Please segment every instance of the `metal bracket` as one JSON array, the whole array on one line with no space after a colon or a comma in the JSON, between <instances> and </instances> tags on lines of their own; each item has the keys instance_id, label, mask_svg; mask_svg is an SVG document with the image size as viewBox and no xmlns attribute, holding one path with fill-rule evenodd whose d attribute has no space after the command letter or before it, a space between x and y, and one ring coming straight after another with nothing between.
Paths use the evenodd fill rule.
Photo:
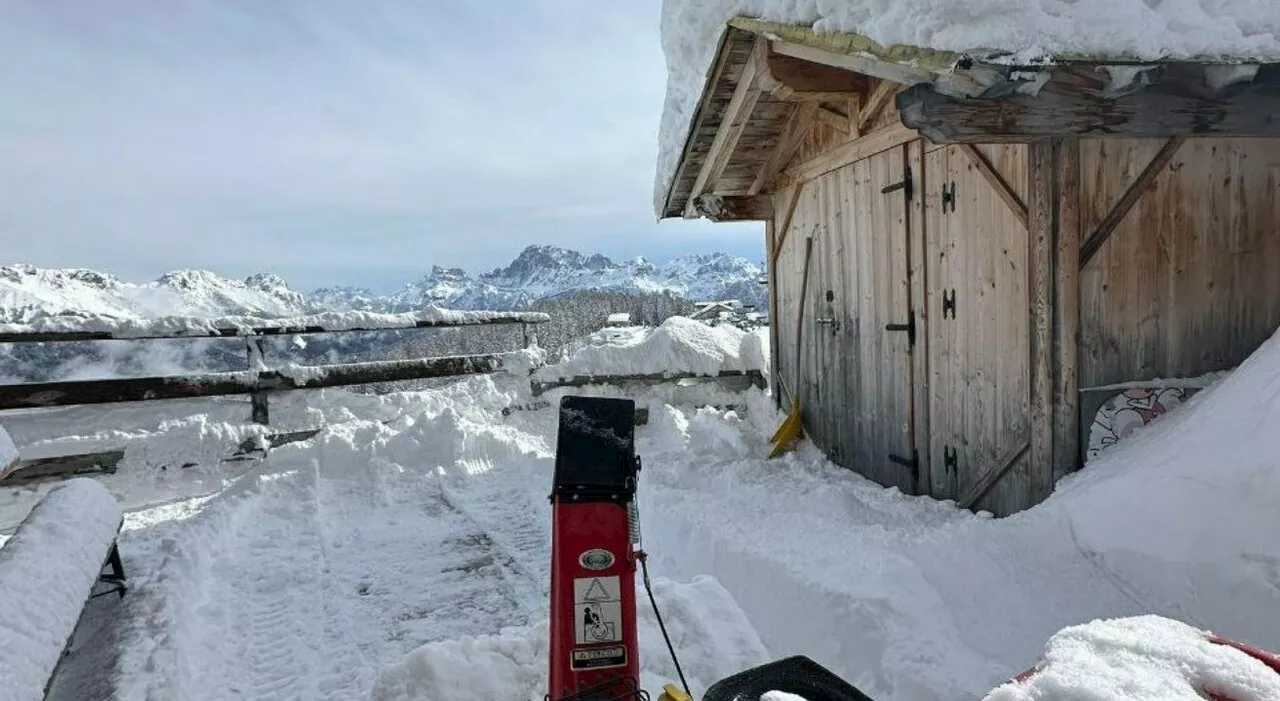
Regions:
<instances>
[{"instance_id":1,"label":"metal bracket","mask_svg":"<svg viewBox=\"0 0 1280 701\"><path fill-rule=\"evenodd\" d=\"M942 315L945 319L950 311L951 319L955 319L956 307L956 293L955 288L943 291L942 300Z\"/></svg>"},{"instance_id":2,"label":"metal bracket","mask_svg":"<svg viewBox=\"0 0 1280 701\"><path fill-rule=\"evenodd\" d=\"M882 194L887 194L901 190L905 191L906 200L912 200L914 193L914 188L912 172L911 168L908 166L905 171L903 180L891 184L881 189Z\"/></svg>"},{"instance_id":3,"label":"metal bracket","mask_svg":"<svg viewBox=\"0 0 1280 701\"><path fill-rule=\"evenodd\" d=\"M893 463L909 468L911 472L913 480L918 479L919 473L919 462L918 451L913 450L910 458L892 454L887 457Z\"/></svg>"},{"instance_id":4,"label":"metal bracket","mask_svg":"<svg viewBox=\"0 0 1280 701\"><path fill-rule=\"evenodd\" d=\"M955 448L949 445L946 445L943 452L944 458L943 457L944 469L954 474L958 465L958 454Z\"/></svg>"},{"instance_id":5,"label":"metal bracket","mask_svg":"<svg viewBox=\"0 0 1280 701\"><path fill-rule=\"evenodd\" d=\"M941 192L942 211L946 213L949 204L950 211L954 212L956 208L956 183L952 181L949 187L944 183Z\"/></svg>"},{"instance_id":6,"label":"metal bracket","mask_svg":"<svg viewBox=\"0 0 1280 701\"><path fill-rule=\"evenodd\" d=\"M901 324L889 324L884 327L886 331L906 332L908 336L908 342L910 347L914 347L916 342L916 324L913 314L907 323Z\"/></svg>"}]
</instances>

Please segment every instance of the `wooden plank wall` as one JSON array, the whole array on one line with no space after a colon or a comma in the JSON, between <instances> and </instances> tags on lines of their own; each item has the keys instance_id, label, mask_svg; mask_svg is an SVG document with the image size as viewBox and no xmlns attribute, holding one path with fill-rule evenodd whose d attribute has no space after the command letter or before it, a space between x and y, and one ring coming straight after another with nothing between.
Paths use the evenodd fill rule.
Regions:
<instances>
[{"instance_id":1,"label":"wooden plank wall","mask_svg":"<svg viewBox=\"0 0 1280 701\"><path fill-rule=\"evenodd\" d=\"M1028 440L1029 364L1028 237L1026 227L958 145L925 153L925 197L928 276L928 333L932 491L939 498L960 498L991 470L999 470ZM1026 506L1029 486L1028 461L1024 453L976 506L1003 515ZM1026 145L992 145L979 149L1025 203L1028 192ZM954 183L956 209L943 212L941 191ZM955 295L955 317L942 318L943 299ZM956 469L947 469L946 455L956 454Z\"/></svg>"},{"instance_id":2,"label":"wooden plank wall","mask_svg":"<svg viewBox=\"0 0 1280 701\"><path fill-rule=\"evenodd\" d=\"M1184 143L1147 193L1140 199L1080 275L1081 312L1080 388L1132 380L1192 376L1235 366L1267 339L1280 321L1280 139L1194 138ZM1081 215L1083 232L1091 232L1160 147L1164 140L1081 139Z\"/></svg>"}]
</instances>

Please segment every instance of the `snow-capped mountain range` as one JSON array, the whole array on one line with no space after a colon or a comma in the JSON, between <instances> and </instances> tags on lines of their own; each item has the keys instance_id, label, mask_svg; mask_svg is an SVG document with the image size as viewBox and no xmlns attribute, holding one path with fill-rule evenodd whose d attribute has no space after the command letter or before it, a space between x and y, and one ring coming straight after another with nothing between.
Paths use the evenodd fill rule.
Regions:
<instances>
[{"instance_id":1,"label":"snow-capped mountain range","mask_svg":"<svg viewBox=\"0 0 1280 701\"><path fill-rule=\"evenodd\" d=\"M167 273L151 283L130 283L104 273L82 269L43 269L23 264L0 267L0 323L23 323L43 315L85 313L125 317L254 315L267 317L300 315L332 310L409 311L435 305L460 309L518 309L544 299L583 290L645 293L666 291L693 300L739 299L748 304L763 304L765 293L762 265L722 253L679 257L659 266L640 258L619 263L599 254L590 255L551 246L529 246L507 266L474 276L458 268L433 267L426 275L390 295L379 295L362 288L326 287L307 294L295 290L277 275L266 273L235 281L204 270L184 270Z\"/></svg>"}]
</instances>

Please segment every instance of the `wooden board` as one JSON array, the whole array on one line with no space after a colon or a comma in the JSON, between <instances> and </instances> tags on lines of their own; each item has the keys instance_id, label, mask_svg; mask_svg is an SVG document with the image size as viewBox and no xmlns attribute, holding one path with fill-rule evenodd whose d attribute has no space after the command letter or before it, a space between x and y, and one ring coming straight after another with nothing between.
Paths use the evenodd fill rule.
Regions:
<instances>
[{"instance_id":1,"label":"wooden board","mask_svg":"<svg viewBox=\"0 0 1280 701\"><path fill-rule=\"evenodd\" d=\"M928 275L928 333L930 461L931 489L939 498L959 498L1014 455L1018 458L975 506L1001 515L1025 507L1029 487L1025 456L1018 450L1028 437L1029 383L1028 245L1026 228L976 165L958 146L925 153L924 196ZM982 152L1007 183L1024 198L1027 191L1026 148L1017 144L987 148ZM954 182L955 207L943 209L943 185L950 191ZM944 299L955 298L955 314L943 316Z\"/></svg>"},{"instance_id":2,"label":"wooden board","mask_svg":"<svg viewBox=\"0 0 1280 701\"><path fill-rule=\"evenodd\" d=\"M807 431L836 463L848 466L878 482L912 492L916 487L911 468L891 461L890 454L909 460L913 451L911 361L908 333L886 330L887 325L907 322L911 314L908 262L907 202L904 190L882 193L883 188L904 178L907 150L900 146L830 172L807 183L793 218L795 244L786 255L800 256L802 239L814 231L815 244L804 333L803 367ZM782 323L794 323L793 305L782 302ZM798 290L799 282L794 280L783 287ZM780 262L779 269L797 270ZM780 333L792 333L784 324Z\"/></svg>"},{"instance_id":3,"label":"wooden board","mask_svg":"<svg viewBox=\"0 0 1280 701\"><path fill-rule=\"evenodd\" d=\"M1185 142L1080 274L1081 315L1080 384L1082 388L1124 381L1195 376L1236 366L1273 333L1280 322L1280 243L1275 224L1280 218L1280 138L1193 138ZM1082 231L1091 232L1164 143L1163 139L1084 139L1080 148Z\"/></svg>"}]
</instances>

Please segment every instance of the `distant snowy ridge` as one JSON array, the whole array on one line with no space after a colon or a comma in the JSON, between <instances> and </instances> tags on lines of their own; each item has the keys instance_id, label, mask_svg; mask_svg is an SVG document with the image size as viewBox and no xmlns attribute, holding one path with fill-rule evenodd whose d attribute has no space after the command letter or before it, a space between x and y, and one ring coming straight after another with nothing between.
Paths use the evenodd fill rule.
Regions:
<instances>
[{"instance_id":1,"label":"distant snowy ridge","mask_svg":"<svg viewBox=\"0 0 1280 701\"><path fill-rule=\"evenodd\" d=\"M434 304L462 309L515 309L546 299L586 290L637 293L670 293L696 301L728 299L739 299L750 304L763 304L766 289L760 283L764 270L762 264L722 253L684 256L659 265L639 257L620 263L600 254L589 255L553 246L529 246L507 266L474 276L460 269L436 266L420 279L383 298L360 288L324 288L316 291L312 298L330 308L399 312Z\"/></svg>"},{"instance_id":2,"label":"distant snowy ridge","mask_svg":"<svg viewBox=\"0 0 1280 701\"><path fill-rule=\"evenodd\" d=\"M43 269L23 264L0 267L0 324L27 324L53 316L94 316L136 320L163 317L248 317L269 318L298 317L328 312L398 313L422 310L433 306L472 310L509 310L523 308L537 301L585 290L637 293L667 292L694 300L737 299L756 304L764 303L763 267L746 259L719 253L681 257L659 266L640 258L620 263L598 254L589 256L552 246L529 246L508 266L475 276L458 268L433 267L427 274L391 295L381 295L356 287L326 287L308 295L292 288L275 274L256 274L244 280L231 280L208 271L188 270L169 272L153 282L131 283L97 271L81 269Z\"/></svg>"}]
</instances>

